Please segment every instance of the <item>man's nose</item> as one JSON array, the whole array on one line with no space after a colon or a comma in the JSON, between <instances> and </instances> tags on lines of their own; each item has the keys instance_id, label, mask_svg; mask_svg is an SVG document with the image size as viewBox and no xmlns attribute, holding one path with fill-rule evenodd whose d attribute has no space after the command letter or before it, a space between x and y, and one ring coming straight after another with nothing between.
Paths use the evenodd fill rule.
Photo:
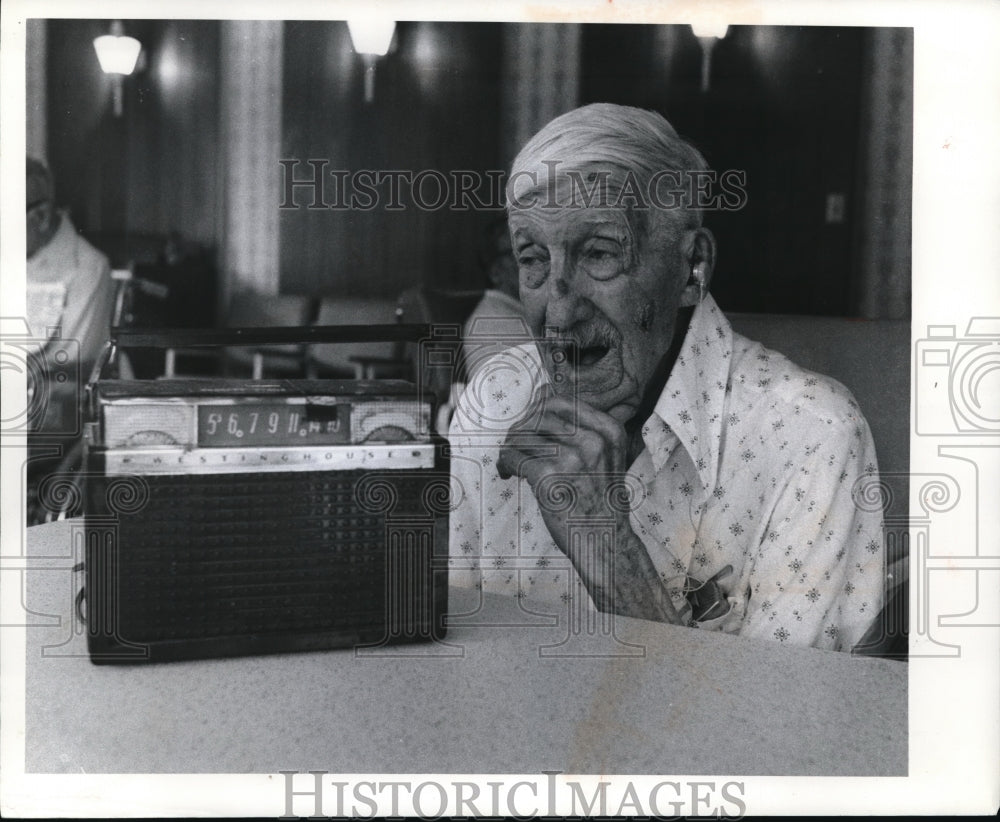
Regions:
<instances>
[{"instance_id":1,"label":"man's nose","mask_svg":"<svg viewBox=\"0 0 1000 822\"><path fill-rule=\"evenodd\" d=\"M574 266L564 257L554 257L550 264L549 290L546 311L546 321L549 326L556 326L563 329L569 329L576 323L589 317L593 312L593 305L587 293L587 279L585 275L575 270Z\"/></svg>"}]
</instances>

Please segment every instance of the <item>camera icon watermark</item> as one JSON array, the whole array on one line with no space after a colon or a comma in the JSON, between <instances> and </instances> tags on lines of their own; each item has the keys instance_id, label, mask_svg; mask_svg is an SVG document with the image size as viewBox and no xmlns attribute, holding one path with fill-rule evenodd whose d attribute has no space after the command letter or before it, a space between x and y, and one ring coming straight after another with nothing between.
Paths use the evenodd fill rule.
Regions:
<instances>
[{"instance_id":1,"label":"camera icon watermark","mask_svg":"<svg viewBox=\"0 0 1000 822\"><path fill-rule=\"evenodd\" d=\"M963 337L959 337L953 325L928 326L926 338L917 341L915 370L917 403L915 418L916 433L920 435L1000 435L1000 317L972 317ZM946 403L947 413L939 413Z\"/></svg>"},{"instance_id":2,"label":"camera icon watermark","mask_svg":"<svg viewBox=\"0 0 1000 822\"><path fill-rule=\"evenodd\" d=\"M450 385L450 426L452 434L473 440L495 440L499 436L515 443L519 436L531 436L545 416L548 398L557 395L569 400L573 409L568 419L563 413L564 436L573 436L578 428L573 377L578 360L578 346L574 339L560 335L558 329L547 329L543 341L537 341L522 319L507 317L482 317L476 319L470 333L463 338L458 327L435 327L432 337L421 342L419 365L421 385ZM446 434L441 423L439 433Z\"/></svg>"},{"instance_id":3,"label":"camera icon watermark","mask_svg":"<svg viewBox=\"0 0 1000 822\"><path fill-rule=\"evenodd\" d=\"M0 433L7 435L22 433L56 436L78 436L81 430L80 400L81 396L80 349L78 340L62 338L56 329L47 337L32 335L24 318L3 318L0 327L0 370L12 374L19 373L25 376L27 387L24 401L5 402L0 422Z\"/></svg>"}]
</instances>

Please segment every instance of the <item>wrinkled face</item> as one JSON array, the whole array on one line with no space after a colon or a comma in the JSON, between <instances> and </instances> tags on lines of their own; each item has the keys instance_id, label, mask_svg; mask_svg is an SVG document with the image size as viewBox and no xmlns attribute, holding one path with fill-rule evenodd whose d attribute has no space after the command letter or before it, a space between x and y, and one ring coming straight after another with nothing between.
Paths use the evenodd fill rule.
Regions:
<instances>
[{"instance_id":1,"label":"wrinkled face","mask_svg":"<svg viewBox=\"0 0 1000 822\"><path fill-rule=\"evenodd\" d=\"M647 215L648 236L638 236L621 208L555 208L530 207L510 212L511 235L520 278L520 295L530 327L538 339L547 370L558 393L572 395L624 423L633 417L657 365L670 347L689 266L680 247L682 232L677 220L657 213ZM544 343L555 336L568 337L577 351L564 362L559 342Z\"/></svg>"},{"instance_id":2,"label":"wrinkled face","mask_svg":"<svg viewBox=\"0 0 1000 822\"><path fill-rule=\"evenodd\" d=\"M51 205L47 200L38 203L28 204L26 211L26 258L31 259L48 241L51 231L52 212Z\"/></svg>"}]
</instances>

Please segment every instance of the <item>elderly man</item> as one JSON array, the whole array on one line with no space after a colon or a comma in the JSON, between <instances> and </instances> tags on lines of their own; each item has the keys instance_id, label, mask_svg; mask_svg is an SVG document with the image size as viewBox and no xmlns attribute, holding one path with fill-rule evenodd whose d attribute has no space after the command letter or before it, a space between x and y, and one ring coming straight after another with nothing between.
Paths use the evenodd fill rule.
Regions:
<instances>
[{"instance_id":1,"label":"elderly man","mask_svg":"<svg viewBox=\"0 0 1000 822\"><path fill-rule=\"evenodd\" d=\"M849 392L833 380L801 369L782 356L734 333L708 291L715 258L715 242L690 200L670 193L680 179L706 169L704 159L657 113L599 103L557 117L527 143L514 162L507 190L511 237L520 277L520 297L536 342L503 353L479 372L456 409L451 430L453 478L461 500L452 514L450 560L454 582L518 596L533 610L583 597L603 611L804 646L850 651L880 611L883 587L882 516L854 505L854 481L877 472L874 446L866 423Z\"/></svg>"},{"instance_id":2,"label":"elderly man","mask_svg":"<svg viewBox=\"0 0 1000 822\"><path fill-rule=\"evenodd\" d=\"M79 441L79 410L83 386L108 336L115 295L108 259L78 235L68 216L54 208L52 175L42 162L29 157L26 162L26 297L27 321L36 349L30 353L40 366L29 371L29 395L38 415L31 422L29 449L32 456L28 466L27 519L29 525L41 520L46 512L38 508L37 490L42 479L66 458L71 458Z\"/></svg>"},{"instance_id":3,"label":"elderly man","mask_svg":"<svg viewBox=\"0 0 1000 822\"><path fill-rule=\"evenodd\" d=\"M54 207L52 177L45 165L31 157L26 160L26 234L27 256L26 281L28 292L28 321L32 333L41 340L57 329L62 339L75 341L79 346L79 358L82 380L86 378L108 336L114 299L114 287L107 258L79 236L69 217Z\"/></svg>"}]
</instances>

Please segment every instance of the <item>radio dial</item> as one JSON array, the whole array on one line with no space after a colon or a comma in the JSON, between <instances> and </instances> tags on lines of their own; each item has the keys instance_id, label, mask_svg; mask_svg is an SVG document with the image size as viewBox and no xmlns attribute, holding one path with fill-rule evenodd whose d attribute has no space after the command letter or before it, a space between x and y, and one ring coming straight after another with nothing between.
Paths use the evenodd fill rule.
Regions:
<instances>
[{"instance_id":1,"label":"radio dial","mask_svg":"<svg viewBox=\"0 0 1000 822\"><path fill-rule=\"evenodd\" d=\"M155 430L143 430L130 435L126 442L126 446L132 447L156 445L179 445L178 441L167 432Z\"/></svg>"},{"instance_id":2,"label":"radio dial","mask_svg":"<svg viewBox=\"0 0 1000 822\"><path fill-rule=\"evenodd\" d=\"M409 430L397 425L387 424L379 427L369 432L365 437L364 442L401 442L414 441L415 437Z\"/></svg>"}]
</instances>

